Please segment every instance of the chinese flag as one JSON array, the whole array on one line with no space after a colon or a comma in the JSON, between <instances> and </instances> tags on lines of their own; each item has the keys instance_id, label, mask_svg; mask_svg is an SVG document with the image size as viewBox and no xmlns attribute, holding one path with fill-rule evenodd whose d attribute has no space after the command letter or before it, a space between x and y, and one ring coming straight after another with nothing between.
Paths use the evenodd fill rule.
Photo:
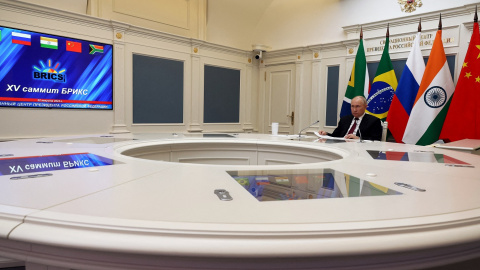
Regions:
<instances>
[{"instance_id":1,"label":"chinese flag","mask_svg":"<svg viewBox=\"0 0 480 270\"><path fill-rule=\"evenodd\" d=\"M80 42L68 41L67 39L66 44L66 50L69 51L80 53L82 52L82 47Z\"/></svg>"},{"instance_id":2,"label":"chinese flag","mask_svg":"<svg viewBox=\"0 0 480 270\"><path fill-rule=\"evenodd\" d=\"M480 139L480 108L478 104L480 97L480 38L479 27L476 14L471 40L465 58L452 100L440 135L440 139L447 139L451 141L455 141L463 139Z\"/></svg>"}]
</instances>

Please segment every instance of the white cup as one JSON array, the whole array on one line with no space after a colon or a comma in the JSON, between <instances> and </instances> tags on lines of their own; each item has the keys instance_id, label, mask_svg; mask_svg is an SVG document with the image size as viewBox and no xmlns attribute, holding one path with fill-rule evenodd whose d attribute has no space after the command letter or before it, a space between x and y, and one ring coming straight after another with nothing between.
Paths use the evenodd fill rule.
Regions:
<instances>
[{"instance_id":1,"label":"white cup","mask_svg":"<svg viewBox=\"0 0 480 270\"><path fill-rule=\"evenodd\" d=\"M275 135L279 135L278 134L279 123L275 122L272 122L272 126L271 124L272 130L271 128L272 132L272 135L277 136Z\"/></svg>"}]
</instances>

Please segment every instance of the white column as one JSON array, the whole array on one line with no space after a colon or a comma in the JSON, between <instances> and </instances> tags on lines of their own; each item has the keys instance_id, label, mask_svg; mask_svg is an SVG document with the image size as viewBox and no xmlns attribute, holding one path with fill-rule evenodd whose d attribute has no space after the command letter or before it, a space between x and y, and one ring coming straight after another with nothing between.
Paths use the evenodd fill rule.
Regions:
<instances>
[{"instance_id":1,"label":"white column","mask_svg":"<svg viewBox=\"0 0 480 270\"><path fill-rule=\"evenodd\" d=\"M252 87L253 89L252 80L252 70L251 57L250 59L249 57L250 63L246 65L246 82L244 88L243 88L245 92L245 101L240 111L244 111L244 118L243 125L242 129L246 132L252 132L253 130L252 119L252 112L255 107L254 105L254 101L252 98Z\"/></svg>"},{"instance_id":2,"label":"white column","mask_svg":"<svg viewBox=\"0 0 480 270\"><path fill-rule=\"evenodd\" d=\"M112 22L113 32L113 45L114 69L113 67L114 75L114 84L113 82L114 91L113 95L114 101L114 123L111 129L111 133L128 133L130 132L127 128L126 124L125 101L125 46L124 42L125 34L128 29L130 25L117 22Z\"/></svg>"},{"instance_id":3,"label":"white column","mask_svg":"<svg viewBox=\"0 0 480 270\"><path fill-rule=\"evenodd\" d=\"M320 73L321 63L319 59L315 59L312 65L312 71L311 80L312 78L311 100L310 107L311 105L310 112L311 117L316 119L309 119L312 121L320 120L318 126L323 127L325 124L324 114L322 112L319 108L325 108L325 102L322 103L322 96L320 95L321 91L320 80L321 75Z\"/></svg>"},{"instance_id":4,"label":"white column","mask_svg":"<svg viewBox=\"0 0 480 270\"><path fill-rule=\"evenodd\" d=\"M257 89L258 99L258 109L257 113L258 117L257 122L259 133L264 133L268 131L268 126L266 112L265 110L267 101L266 98L266 69L265 64L261 62L259 66L258 73L258 82Z\"/></svg>"},{"instance_id":5,"label":"white column","mask_svg":"<svg viewBox=\"0 0 480 270\"><path fill-rule=\"evenodd\" d=\"M303 83L304 62L300 60L303 55L299 55L295 64L295 111L295 124L293 129L295 134L299 132L305 126L304 119L305 117L303 116L302 109L304 105L303 98L304 94Z\"/></svg>"},{"instance_id":6,"label":"white column","mask_svg":"<svg viewBox=\"0 0 480 270\"><path fill-rule=\"evenodd\" d=\"M191 89L190 113L191 111L190 119L190 123L188 129L189 132L202 132L203 130L201 124L203 121L203 106L199 106L203 103L203 98L201 95L201 82L204 82L201 79L201 66L198 46L193 46L192 50L193 50L192 56L191 67L191 74L192 78ZM188 102L186 105L188 106Z\"/></svg>"}]
</instances>

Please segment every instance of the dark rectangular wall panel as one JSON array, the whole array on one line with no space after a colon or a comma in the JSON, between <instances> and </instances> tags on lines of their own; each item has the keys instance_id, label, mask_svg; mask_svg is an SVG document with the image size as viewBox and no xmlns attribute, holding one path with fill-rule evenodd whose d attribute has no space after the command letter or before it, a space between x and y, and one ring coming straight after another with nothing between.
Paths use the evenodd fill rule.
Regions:
<instances>
[{"instance_id":1,"label":"dark rectangular wall panel","mask_svg":"<svg viewBox=\"0 0 480 270\"><path fill-rule=\"evenodd\" d=\"M133 123L183 123L184 75L184 63L180 61L166 59L133 54Z\"/></svg>"},{"instance_id":2,"label":"dark rectangular wall panel","mask_svg":"<svg viewBox=\"0 0 480 270\"><path fill-rule=\"evenodd\" d=\"M239 123L240 95L240 70L204 65L204 123Z\"/></svg>"},{"instance_id":3,"label":"dark rectangular wall panel","mask_svg":"<svg viewBox=\"0 0 480 270\"><path fill-rule=\"evenodd\" d=\"M329 66L327 72L327 86L326 109L326 116L325 120L326 126L337 126L338 95L339 81L339 66Z\"/></svg>"}]
</instances>

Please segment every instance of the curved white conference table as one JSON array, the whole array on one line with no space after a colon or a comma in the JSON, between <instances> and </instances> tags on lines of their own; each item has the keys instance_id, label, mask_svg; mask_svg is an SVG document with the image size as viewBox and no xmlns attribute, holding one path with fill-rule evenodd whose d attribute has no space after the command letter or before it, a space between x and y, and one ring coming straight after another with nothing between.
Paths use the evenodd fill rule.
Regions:
<instances>
[{"instance_id":1,"label":"curved white conference table","mask_svg":"<svg viewBox=\"0 0 480 270\"><path fill-rule=\"evenodd\" d=\"M315 141L313 137L300 140L262 134L171 134L136 134L100 135L19 140L0 143L0 256L26 262L27 269L91 269L395 269L431 267L480 257L480 156L435 148L379 142L363 142ZM216 194L215 190L225 190L231 198L224 193Z\"/></svg>"}]
</instances>

